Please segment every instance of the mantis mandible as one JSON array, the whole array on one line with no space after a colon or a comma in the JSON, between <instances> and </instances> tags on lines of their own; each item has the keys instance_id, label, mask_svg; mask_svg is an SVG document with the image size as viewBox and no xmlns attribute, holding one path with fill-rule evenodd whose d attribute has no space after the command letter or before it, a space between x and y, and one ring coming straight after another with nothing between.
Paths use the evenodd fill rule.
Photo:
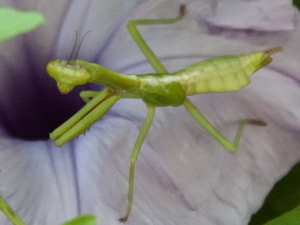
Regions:
<instances>
[{"instance_id":1,"label":"mantis mandible","mask_svg":"<svg viewBox=\"0 0 300 225\"><path fill-rule=\"evenodd\" d=\"M128 199L126 215L119 220L124 223L129 217L132 208L134 183L135 167L136 161L143 143L147 135L153 120L156 107L173 106L178 106L183 105L187 111L196 121L201 126L217 141L226 149L231 152L237 150L243 129L246 124L251 124L263 126L267 124L260 120L247 119L240 121L233 143L225 138L205 117L190 101L187 96L204 93L213 92L222 92L237 91L251 83L249 76L272 61L271 55L281 50L281 46L265 50L238 56L228 56L212 58L189 66L172 74L168 72L145 42L136 27L138 25L169 24L174 23L182 19L185 13L185 7L180 5L179 15L171 19L137 20L128 21L127 27L131 35L157 74L149 74L135 75L121 74L110 70L100 65L77 59L77 60L68 61L59 59L50 61L47 66L47 73L56 80L60 92L64 94L69 92L77 85L82 85L89 82L106 86L102 91L84 91L80 93L81 97L87 104L72 117L56 129L50 135L50 139L55 141L56 145L60 146L83 133L93 124L98 120L121 98L139 98L143 100L148 110L130 157L129 182Z\"/></svg>"}]
</instances>

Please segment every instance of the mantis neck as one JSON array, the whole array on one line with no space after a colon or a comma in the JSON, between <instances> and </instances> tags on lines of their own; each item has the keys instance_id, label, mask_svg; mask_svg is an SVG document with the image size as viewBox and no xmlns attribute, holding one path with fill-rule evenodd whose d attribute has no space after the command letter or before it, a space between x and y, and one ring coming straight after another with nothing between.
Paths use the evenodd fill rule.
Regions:
<instances>
[{"instance_id":1,"label":"mantis neck","mask_svg":"<svg viewBox=\"0 0 300 225\"><path fill-rule=\"evenodd\" d=\"M90 73L90 78L89 82L102 85L116 90L120 89L131 92L135 90L137 87L139 83L138 78L134 75L127 75L118 73L108 69L98 64L92 63L88 63L85 67Z\"/></svg>"}]
</instances>

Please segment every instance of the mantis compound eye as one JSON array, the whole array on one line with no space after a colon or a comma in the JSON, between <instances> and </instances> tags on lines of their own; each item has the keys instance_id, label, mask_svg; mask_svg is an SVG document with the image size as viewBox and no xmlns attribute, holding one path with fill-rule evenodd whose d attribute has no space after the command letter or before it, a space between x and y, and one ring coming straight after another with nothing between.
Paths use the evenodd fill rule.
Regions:
<instances>
[{"instance_id":1,"label":"mantis compound eye","mask_svg":"<svg viewBox=\"0 0 300 225\"><path fill-rule=\"evenodd\" d=\"M76 61L71 61L71 62L63 60L52 60L47 64L47 68L46 69L49 75L56 80L59 91L64 94L69 93L74 87L78 85L82 85L88 82L90 78L90 74L89 73L85 68L78 64L76 64Z\"/></svg>"}]
</instances>

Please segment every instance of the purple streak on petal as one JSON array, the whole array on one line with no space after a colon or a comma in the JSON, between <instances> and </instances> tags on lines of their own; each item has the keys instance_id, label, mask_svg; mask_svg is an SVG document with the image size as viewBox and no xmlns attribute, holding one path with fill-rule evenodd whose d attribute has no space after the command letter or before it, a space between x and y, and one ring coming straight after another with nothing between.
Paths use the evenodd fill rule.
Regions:
<instances>
[{"instance_id":1,"label":"purple streak on petal","mask_svg":"<svg viewBox=\"0 0 300 225\"><path fill-rule=\"evenodd\" d=\"M218 2L215 8L201 17L201 20L211 25L211 26L227 28L238 30L246 30L269 31L286 31L295 29L294 19L297 13L296 10L289 1L276 0L271 2L263 1L236 1L229 3L222 1Z\"/></svg>"},{"instance_id":2,"label":"purple streak on petal","mask_svg":"<svg viewBox=\"0 0 300 225\"><path fill-rule=\"evenodd\" d=\"M110 44L110 43L113 39L114 36L120 28L121 27L123 27L124 23L131 13L135 8L142 4L142 2L135 2L135 4L131 7L132 9L130 10L125 14L120 17L118 22L115 26L115 28L103 43L101 48L99 49L98 54L94 56L93 62L101 62L101 57L102 55Z\"/></svg>"},{"instance_id":3,"label":"purple streak on petal","mask_svg":"<svg viewBox=\"0 0 300 225\"><path fill-rule=\"evenodd\" d=\"M267 66L267 68L280 74L282 74L282 75L291 79L294 81L300 86L300 77L298 76L296 76L292 74L287 71L285 71L282 69L275 67L274 68L271 64L271 66Z\"/></svg>"},{"instance_id":4,"label":"purple streak on petal","mask_svg":"<svg viewBox=\"0 0 300 225\"><path fill-rule=\"evenodd\" d=\"M13 0L15 1L10 1L12 7L15 8L21 8L17 5L19 5L19 1Z\"/></svg>"},{"instance_id":5,"label":"purple streak on petal","mask_svg":"<svg viewBox=\"0 0 300 225\"><path fill-rule=\"evenodd\" d=\"M73 141L71 144L74 151L73 150L72 154L73 172L75 180L75 185L77 201L77 210L78 214L81 214L82 212L82 207L81 209L82 203L81 205L80 188L80 183L79 179L80 177L78 171L78 159L77 152L75 150L75 144Z\"/></svg>"},{"instance_id":6,"label":"purple streak on petal","mask_svg":"<svg viewBox=\"0 0 300 225\"><path fill-rule=\"evenodd\" d=\"M81 15L78 15L78 17L81 16L82 20L80 21L84 22L84 18L86 14L87 14L90 9L91 0L88 1L88 2L84 4L84 8L85 7L82 11ZM70 6L72 3L73 2L69 2L67 7L64 9L66 9L64 13L64 18L63 16L62 21L63 21L67 20L65 19L68 15L70 10L72 10L72 7ZM58 36L57 37L55 42L57 43L60 36L58 35L61 34L62 33L62 29L66 28L64 26L60 26L60 30L57 32ZM75 36L75 32L81 32L78 30L74 30L74 34ZM73 47L76 48L76 46ZM77 44L76 42L75 45ZM71 50L70 53L71 55ZM82 27L81 25L80 27ZM88 32L87 30L86 32Z\"/></svg>"},{"instance_id":7,"label":"purple streak on petal","mask_svg":"<svg viewBox=\"0 0 300 225\"><path fill-rule=\"evenodd\" d=\"M257 28L250 27L244 28L237 28L233 26L228 26L215 24L210 21L203 20L202 23L207 29L208 33L211 34L215 35L219 35L223 34L227 32L233 33L232 36L233 36L240 33L245 33L246 36L250 36L248 35L255 36L261 36L266 35L271 33L279 35L283 35L288 33L285 31L270 31L264 30Z\"/></svg>"}]
</instances>

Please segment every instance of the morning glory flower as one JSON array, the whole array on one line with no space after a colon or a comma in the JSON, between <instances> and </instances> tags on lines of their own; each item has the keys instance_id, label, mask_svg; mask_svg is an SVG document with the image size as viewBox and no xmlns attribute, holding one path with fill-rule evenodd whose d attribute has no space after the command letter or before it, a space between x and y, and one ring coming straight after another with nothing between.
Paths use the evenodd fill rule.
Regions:
<instances>
[{"instance_id":1,"label":"morning glory flower","mask_svg":"<svg viewBox=\"0 0 300 225\"><path fill-rule=\"evenodd\" d=\"M194 121L182 107L158 108L149 134L143 146L137 163L133 207L127 225L152 224L160 225L171 224L239 225L247 224L252 214L262 205L264 198L277 180L281 178L300 158L299 145L300 118L299 107L300 91L299 60L299 14L289 1L276 0L244 1L223 0L218 1L194 0L180 2L186 4L187 13L183 20L175 24L140 27L141 33L169 71L173 72L197 61L216 56L242 54L282 45L285 50L273 56L274 61L251 77L253 83L238 92L205 94L192 96L191 100L226 137L233 139L239 120L247 118L264 120L269 124L265 127L247 126L244 130L238 151L232 154L222 147ZM27 3L12 1L1 1L2 5L28 10L40 11L45 14L46 24L32 33L1 43L0 124L0 193L11 205L27 224L59 224L80 214L95 214L99 224L117 225L126 211L129 162L130 153L146 113L146 108L142 101L133 99L120 100L104 118L98 122L84 135L58 148L48 138L48 134L84 105L77 93L84 89L102 89L100 86L90 85L74 89L70 94L63 96L59 93L54 81L45 73L45 66L49 60L57 58L69 59L77 30L79 40L89 31L80 49L78 58L97 63L122 73L137 74L154 72L126 30L126 21L139 18L172 18L176 16L180 4L172 0L140 0L124 1L120 0L102 1L32 1ZM9 224L5 217L0 216L0 224Z\"/></svg>"}]
</instances>

